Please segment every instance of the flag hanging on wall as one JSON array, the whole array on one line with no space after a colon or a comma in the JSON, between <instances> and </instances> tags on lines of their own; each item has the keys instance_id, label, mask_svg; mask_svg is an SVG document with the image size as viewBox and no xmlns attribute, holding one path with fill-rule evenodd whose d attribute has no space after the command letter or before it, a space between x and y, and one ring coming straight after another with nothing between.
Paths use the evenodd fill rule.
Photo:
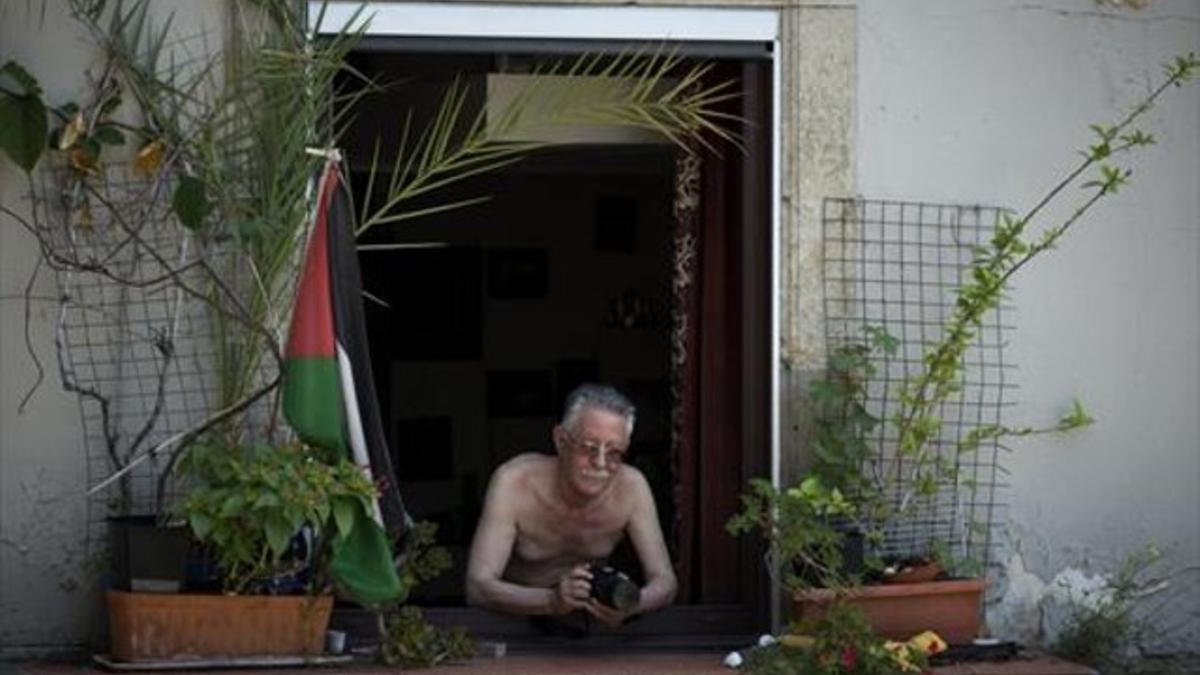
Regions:
<instances>
[{"instance_id":1,"label":"flag hanging on wall","mask_svg":"<svg viewBox=\"0 0 1200 675\"><path fill-rule=\"evenodd\" d=\"M284 368L283 401L284 416L303 442L347 455L381 488L372 513L358 513L348 537L333 542L332 574L347 595L368 606L402 599L405 592L397 575L390 543L404 534L408 521L391 466L372 377L362 302L362 288L349 204L349 195L336 158L327 160L319 184L314 218L291 321Z\"/></svg>"}]
</instances>

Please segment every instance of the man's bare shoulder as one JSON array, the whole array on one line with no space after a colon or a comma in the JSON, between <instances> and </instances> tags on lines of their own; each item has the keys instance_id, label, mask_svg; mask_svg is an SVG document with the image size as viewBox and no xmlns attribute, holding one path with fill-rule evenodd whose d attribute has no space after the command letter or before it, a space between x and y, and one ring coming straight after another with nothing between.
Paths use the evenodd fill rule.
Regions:
<instances>
[{"instance_id":1,"label":"man's bare shoulder","mask_svg":"<svg viewBox=\"0 0 1200 675\"><path fill-rule=\"evenodd\" d=\"M618 486L623 493L634 496L650 496L651 494L649 483L643 473L637 467L627 464L623 464L620 468L617 475Z\"/></svg>"},{"instance_id":2,"label":"man's bare shoulder","mask_svg":"<svg viewBox=\"0 0 1200 675\"><path fill-rule=\"evenodd\" d=\"M531 480L535 480L553 468L554 456L531 452L518 455L506 461L495 469L492 480L493 484L503 489L514 487L524 484Z\"/></svg>"}]
</instances>

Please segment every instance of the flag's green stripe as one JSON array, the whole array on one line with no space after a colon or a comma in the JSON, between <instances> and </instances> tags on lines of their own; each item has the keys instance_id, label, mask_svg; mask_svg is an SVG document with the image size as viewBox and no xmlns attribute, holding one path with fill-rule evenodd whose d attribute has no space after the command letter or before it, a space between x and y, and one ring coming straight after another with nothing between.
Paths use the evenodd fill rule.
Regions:
<instances>
[{"instance_id":1,"label":"flag's green stripe","mask_svg":"<svg viewBox=\"0 0 1200 675\"><path fill-rule=\"evenodd\" d=\"M339 450L344 453L346 449L344 414L337 365L334 358L313 357L309 358L290 358L285 363L285 383L283 393L284 413L301 439L314 446Z\"/></svg>"},{"instance_id":2,"label":"flag's green stripe","mask_svg":"<svg viewBox=\"0 0 1200 675\"><path fill-rule=\"evenodd\" d=\"M350 532L334 541L332 547L331 572L344 593L363 605L372 606L405 601L408 590L398 576L387 537L381 527L361 507L356 509L354 524Z\"/></svg>"}]
</instances>

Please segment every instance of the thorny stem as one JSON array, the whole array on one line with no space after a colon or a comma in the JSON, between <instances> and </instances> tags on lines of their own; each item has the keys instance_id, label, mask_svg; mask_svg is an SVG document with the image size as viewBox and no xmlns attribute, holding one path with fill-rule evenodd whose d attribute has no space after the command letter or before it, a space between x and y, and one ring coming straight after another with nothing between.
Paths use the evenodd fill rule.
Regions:
<instances>
[{"instance_id":1,"label":"thorny stem","mask_svg":"<svg viewBox=\"0 0 1200 675\"><path fill-rule=\"evenodd\" d=\"M23 397L18 406L18 413L23 414L27 404L45 379L44 369L33 345L31 333L32 291L43 262L41 257L39 257L24 289L24 312L23 316L24 326L24 335L26 350L36 369L36 377L34 382Z\"/></svg>"}]
</instances>

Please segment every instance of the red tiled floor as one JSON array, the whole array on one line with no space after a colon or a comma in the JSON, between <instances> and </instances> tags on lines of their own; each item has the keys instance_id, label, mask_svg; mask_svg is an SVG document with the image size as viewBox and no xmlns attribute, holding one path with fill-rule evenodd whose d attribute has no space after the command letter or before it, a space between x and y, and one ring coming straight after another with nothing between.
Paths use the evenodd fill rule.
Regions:
<instances>
[{"instance_id":1,"label":"red tiled floor","mask_svg":"<svg viewBox=\"0 0 1200 675\"><path fill-rule=\"evenodd\" d=\"M620 653L608 656L597 654L575 655L516 655L441 666L433 669L403 670L364 663L337 667L184 671L209 675L247 675L251 673L266 675L320 675L324 673L348 673L352 675L396 675L401 672L407 675L713 675L732 675L737 672L721 665L722 655L713 653ZM1094 670L1050 657L1040 657L1000 663L979 663L940 667L933 671L933 675L1094 675ZM58 664L16 665L13 675L62 675L105 672L88 666Z\"/></svg>"},{"instance_id":2,"label":"red tiled floor","mask_svg":"<svg viewBox=\"0 0 1200 675\"><path fill-rule=\"evenodd\" d=\"M693 654L619 654L607 657L595 654L583 656L555 656L547 655L511 656L463 665L427 670L405 671L409 673L452 675L482 674L497 675L670 675L678 674L729 675L734 672L721 664L722 656L717 654Z\"/></svg>"},{"instance_id":3,"label":"red tiled floor","mask_svg":"<svg viewBox=\"0 0 1200 675\"><path fill-rule=\"evenodd\" d=\"M1050 656L1041 656L1034 658L1017 658L1010 661L1002 662L959 664L941 667L934 670L934 675L1096 675L1096 671L1087 667Z\"/></svg>"},{"instance_id":4,"label":"red tiled floor","mask_svg":"<svg viewBox=\"0 0 1200 675\"><path fill-rule=\"evenodd\" d=\"M401 672L407 675L680 675L730 675L735 672L721 665L722 656L714 653L688 654L619 654L608 656L597 654L579 655L517 655L446 665L431 669L403 670L370 664L358 664L317 668L248 669L235 670L167 671L201 673L208 675L246 675L257 672L263 675L320 675L324 673L349 673L353 675L396 675ZM18 665L15 673L21 675L64 675L92 672L107 672L88 666L58 664Z\"/></svg>"}]
</instances>

